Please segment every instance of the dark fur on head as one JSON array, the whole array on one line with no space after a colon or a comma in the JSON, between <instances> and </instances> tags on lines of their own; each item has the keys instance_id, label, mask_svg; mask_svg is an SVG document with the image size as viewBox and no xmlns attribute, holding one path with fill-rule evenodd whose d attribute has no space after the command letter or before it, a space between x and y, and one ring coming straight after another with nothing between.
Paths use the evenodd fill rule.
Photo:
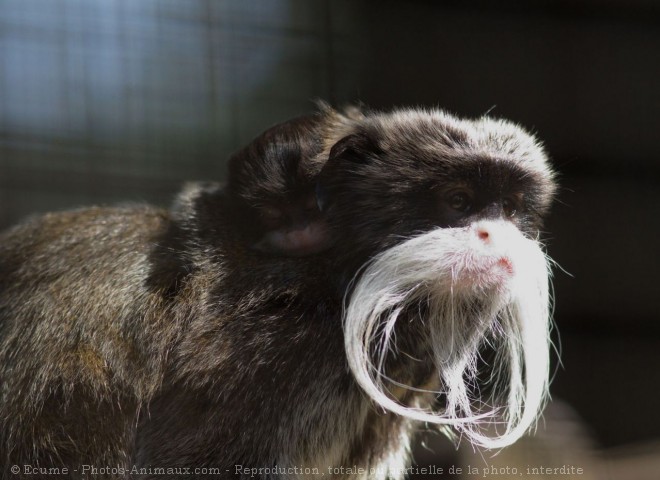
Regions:
<instances>
[{"instance_id":1,"label":"dark fur on head","mask_svg":"<svg viewBox=\"0 0 660 480\"><path fill-rule=\"evenodd\" d=\"M411 234L425 232L437 227L464 227L480 218L502 215L502 207L495 200L509 196L516 204L516 213L511 219L519 229L532 237L536 236L554 194L553 176L545 162L544 153L534 139L511 123L484 118L477 121L461 121L449 115L435 111L404 110L386 114L368 115L353 131L335 144L319 177L320 190L328 209L328 220L334 224L334 229L344 233L343 250L357 256L360 263ZM457 190L468 192L473 203L471 212L461 212L448 206L447 197ZM354 215L355 211L366 212L362 215ZM519 193L525 192L524 202Z\"/></svg>"},{"instance_id":2,"label":"dark fur on head","mask_svg":"<svg viewBox=\"0 0 660 480\"><path fill-rule=\"evenodd\" d=\"M255 472L237 470L237 466L265 469L255 475L264 478L292 476L294 467L325 473L329 467L360 465L374 478L401 477L418 416L467 433L476 443L491 444L471 426L488 414L476 404L499 401L499 397L472 398L460 383L484 337L499 339L516 375L515 358L534 359L513 345L520 340L543 350L547 315L537 312L540 335L525 336L527 323L501 312L502 307L526 311L517 278L537 281L543 299L543 279L517 272L520 259L507 248L476 245L490 235L510 239L541 264L544 260L534 238L553 193L553 178L542 150L531 136L510 123L486 119L463 121L439 111L339 112L323 106L319 113L274 126L230 159L228 184L188 185L169 212L149 207L95 208L47 215L27 221L0 236L0 458L7 479L11 464L79 469L68 477L81 478L80 466L217 468L221 477L253 477ZM502 445L513 441L531 424L543 399L546 377L539 384L528 378L510 389ZM435 272L413 253L434 251L437 242L474 248L460 255L480 259L453 277ZM469 312L451 329L443 323L445 303ZM399 259L411 267L413 285L378 280L399 277ZM382 376L374 380L379 358L387 360L379 366L395 383ZM378 291L397 302L383 306ZM423 312L435 315L427 321L414 321ZM398 336L394 344L382 340L393 332ZM373 305L373 310L360 312L359 305ZM447 296L446 282L458 293ZM529 371L543 372L543 361ZM521 335L506 343L508 332ZM156 478L154 471L139 478Z\"/></svg>"}]
</instances>

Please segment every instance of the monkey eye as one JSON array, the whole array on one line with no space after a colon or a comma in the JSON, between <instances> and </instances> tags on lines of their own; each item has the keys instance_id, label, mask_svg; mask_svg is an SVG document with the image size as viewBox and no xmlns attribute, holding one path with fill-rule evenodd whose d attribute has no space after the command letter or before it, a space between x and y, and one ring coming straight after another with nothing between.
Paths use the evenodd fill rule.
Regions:
<instances>
[{"instance_id":1,"label":"monkey eye","mask_svg":"<svg viewBox=\"0 0 660 480\"><path fill-rule=\"evenodd\" d=\"M471 199L469 194L465 192L461 191L451 193L448 198L448 203L451 208L460 212L466 212L471 206Z\"/></svg>"},{"instance_id":2,"label":"monkey eye","mask_svg":"<svg viewBox=\"0 0 660 480\"><path fill-rule=\"evenodd\" d=\"M504 214L508 217L514 217L517 212L518 206L518 202L514 199L509 197L505 197L502 202L502 206Z\"/></svg>"}]
</instances>

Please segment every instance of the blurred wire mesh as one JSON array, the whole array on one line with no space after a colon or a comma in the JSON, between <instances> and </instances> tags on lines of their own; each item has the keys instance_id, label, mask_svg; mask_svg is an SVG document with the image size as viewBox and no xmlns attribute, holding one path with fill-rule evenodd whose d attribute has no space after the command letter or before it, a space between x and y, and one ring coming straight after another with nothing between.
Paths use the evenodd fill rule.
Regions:
<instances>
[{"instance_id":1,"label":"blurred wire mesh","mask_svg":"<svg viewBox=\"0 0 660 480\"><path fill-rule=\"evenodd\" d=\"M122 200L166 202L183 179L221 179L225 160L232 151L270 124L311 110L313 98L341 100L353 94L341 89L358 68L351 61L349 3L320 0L223 1L205 0L5 0L0 3L0 228L31 212Z\"/></svg>"}]
</instances>

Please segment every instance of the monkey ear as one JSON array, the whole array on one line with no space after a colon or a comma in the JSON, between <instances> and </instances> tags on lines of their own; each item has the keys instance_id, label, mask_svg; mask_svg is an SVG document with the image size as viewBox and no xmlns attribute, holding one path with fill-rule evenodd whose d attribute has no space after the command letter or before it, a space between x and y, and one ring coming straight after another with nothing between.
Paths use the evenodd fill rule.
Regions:
<instances>
[{"instance_id":1,"label":"monkey ear","mask_svg":"<svg viewBox=\"0 0 660 480\"><path fill-rule=\"evenodd\" d=\"M346 170L354 169L356 165L367 165L384 152L373 135L365 131L361 131L344 137L335 144L330 150L328 159L318 175L315 187L315 193L319 210L323 212L327 209L329 202L329 197L328 190L331 189L333 184L341 183L343 176Z\"/></svg>"},{"instance_id":2,"label":"monkey ear","mask_svg":"<svg viewBox=\"0 0 660 480\"><path fill-rule=\"evenodd\" d=\"M326 166L327 167L342 161L362 164L370 162L368 161L383 152L375 137L367 131L361 131L344 137L340 140L331 148Z\"/></svg>"}]
</instances>

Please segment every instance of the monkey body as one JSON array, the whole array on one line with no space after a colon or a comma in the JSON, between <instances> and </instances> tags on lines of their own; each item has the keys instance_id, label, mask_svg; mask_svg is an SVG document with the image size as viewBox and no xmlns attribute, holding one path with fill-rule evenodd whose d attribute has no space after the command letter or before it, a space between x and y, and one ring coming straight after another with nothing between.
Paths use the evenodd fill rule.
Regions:
<instances>
[{"instance_id":1,"label":"monkey body","mask_svg":"<svg viewBox=\"0 0 660 480\"><path fill-rule=\"evenodd\" d=\"M87 209L46 215L28 221L0 235L0 459L6 479L11 465L69 468L68 478L82 478L82 465L117 467L107 478L163 478L160 469L188 469L200 478L208 468L221 478L310 478L321 473L348 478L344 466L359 467L366 478L402 478L411 440L420 419L458 429L474 442L490 446L506 445L522 434L538 413L547 385L547 265L535 237L555 187L543 153L532 137L508 123L459 121L442 113L410 111L383 114L341 113L325 108L321 113L282 124L264 133L230 160L228 185L197 184L186 187L170 211L144 206ZM495 393L482 396L470 389L478 380L476 361L485 338L500 348L494 368ZM506 430L491 441L477 431L487 405L507 407ZM512 379L507 391L498 392L500 363L503 377Z\"/></svg>"},{"instance_id":2,"label":"monkey body","mask_svg":"<svg viewBox=\"0 0 660 480\"><path fill-rule=\"evenodd\" d=\"M405 463L389 465L376 452L401 450L404 460L411 420L372 410L350 376L342 353L341 300L334 294L319 296L322 285L302 284L299 278L310 278L309 269L317 270L311 278L325 278L327 265L279 259L249 263L230 244L206 258L204 249L175 251L170 237L174 223L167 211L137 206L113 209L99 208L52 214L31 221L3 235L0 258L3 272L1 303L3 315L2 338L3 417L0 432L6 466L24 465L81 469L83 465L118 467L129 473L134 467L216 468L226 477L240 476L242 470L279 467L281 471L325 471L332 466L360 464L374 468L403 467ZM232 286L245 284L241 277L258 275L264 287L247 293ZM179 257L172 266L158 264L164 254ZM18 250L30 260L15 257Z\"/></svg>"},{"instance_id":3,"label":"monkey body","mask_svg":"<svg viewBox=\"0 0 660 480\"><path fill-rule=\"evenodd\" d=\"M134 434L131 426L144 398L158 388L168 347L177 326L167 325L177 319L159 316L162 305L156 294L140 288L139 272L148 270L148 239L167 217L161 212L147 208L125 209L95 209L47 215L15 228L1 237L0 246L1 283L0 298L2 348L0 352L0 377L2 381L1 449L5 468L23 461L31 465L60 466L74 460L92 464L98 461L125 461L130 456L126 448ZM96 441L94 437L103 435L104 441Z\"/></svg>"}]
</instances>

